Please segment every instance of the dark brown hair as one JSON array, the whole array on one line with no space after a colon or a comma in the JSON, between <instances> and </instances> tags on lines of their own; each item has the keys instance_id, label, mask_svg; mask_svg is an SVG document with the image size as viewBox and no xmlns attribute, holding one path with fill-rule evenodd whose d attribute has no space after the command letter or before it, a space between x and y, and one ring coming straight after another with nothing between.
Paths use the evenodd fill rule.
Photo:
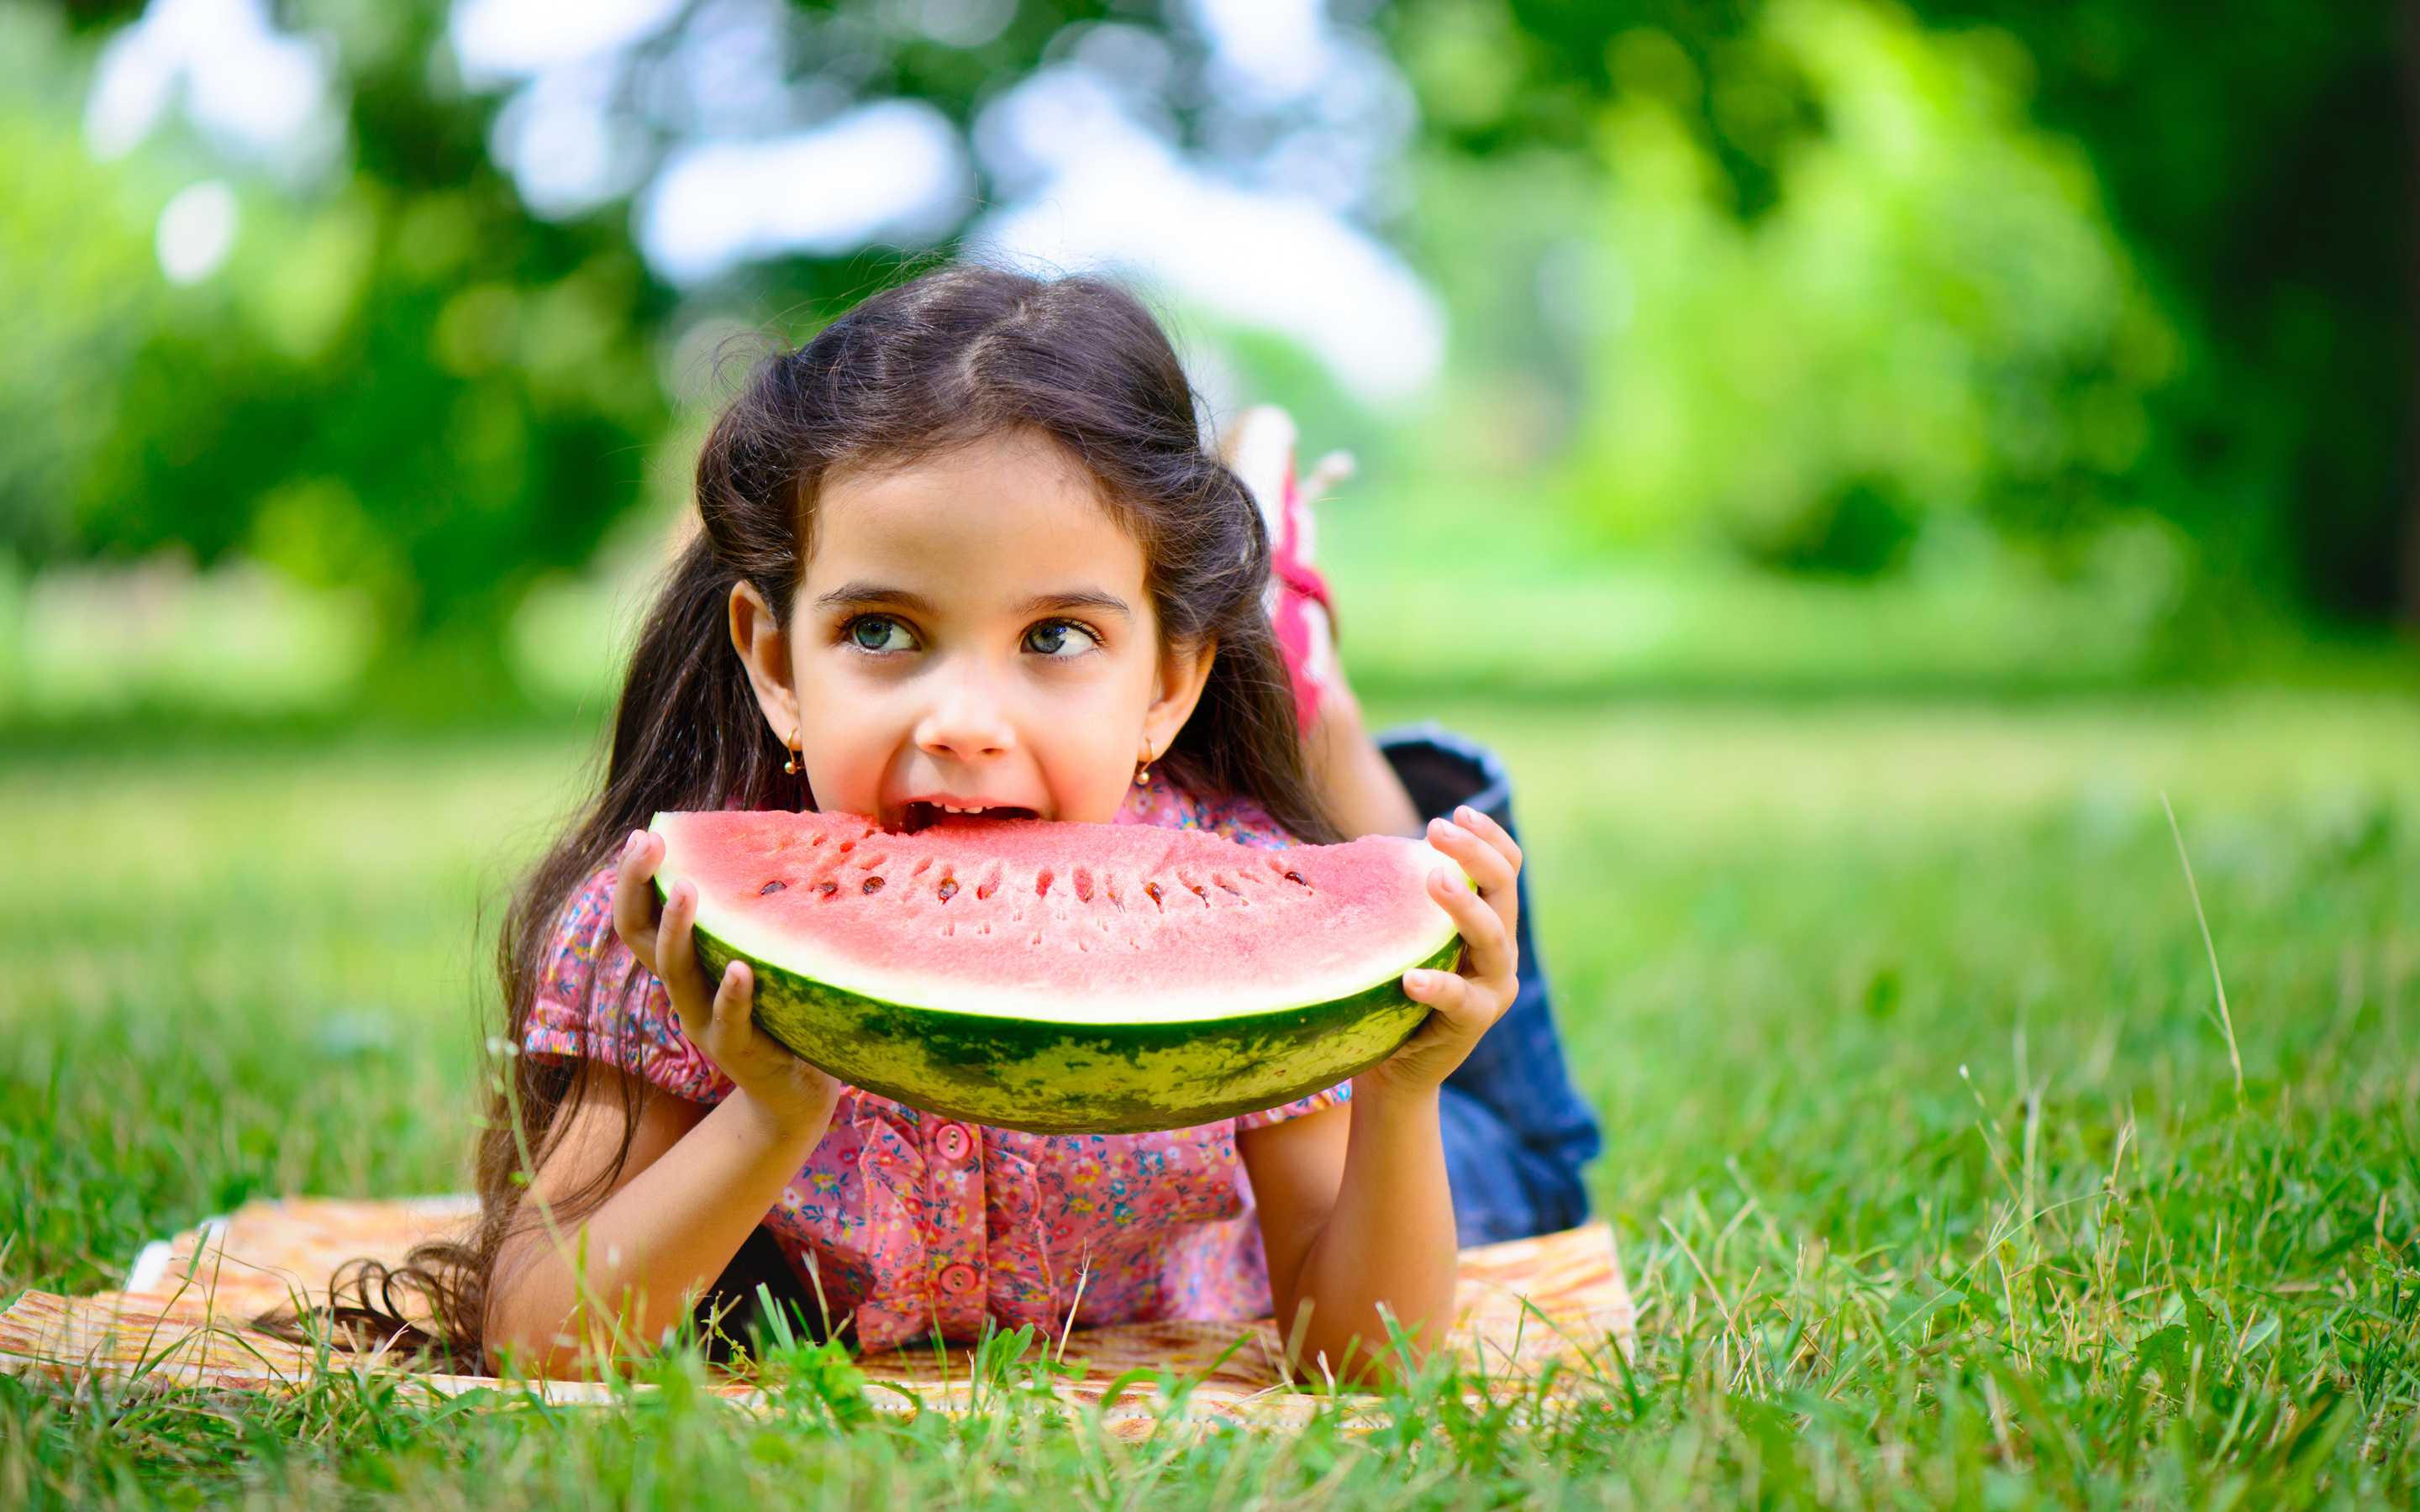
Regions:
<instances>
[{"instance_id":1,"label":"dark brown hair","mask_svg":"<svg viewBox=\"0 0 2420 1512\"><path fill-rule=\"evenodd\" d=\"M413 1329L399 1340L471 1365L481 1358L491 1271L506 1239L538 1222L520 1203L522 1174L544 1158L569 1108L606 1084L586 1062L519 1055L539 978L568 901L657 810L799 807L804 790L779 771L788 752L765 721L728 631L728 598L737 582L751 582L785 625L800 581L819 488L838 471L909 462L1003 432L1028 430L1048 437L1092 476L1104 502L1144 550L1147 591L1169 644L1216 647L1206 689L1162 764L1189 792L1250 797L1297 838L1320 843L1342 838L1305 769L1291 689L1262 605L1270 563L1262 517L1237 478L1203 447L1194 392L1164 331L1134 295L1094 277L1043 280L980 266L951 266L869 298L800 347L761 360L713 426L698 459L694 491L702 528L680 553L631 656L600 791L518 889L498 943L505 1047L474 1159L481 1219L467 1241L422 1246L401 1267L355 1266L329 1319L365 1344L394 1336L399 1302L415 1293L437 1334ZM556 1206L557 1220L577 1219L618 1181L636 1109L627 1105L624 1148L611 1166Z\"/></svg>"}]
</instances>

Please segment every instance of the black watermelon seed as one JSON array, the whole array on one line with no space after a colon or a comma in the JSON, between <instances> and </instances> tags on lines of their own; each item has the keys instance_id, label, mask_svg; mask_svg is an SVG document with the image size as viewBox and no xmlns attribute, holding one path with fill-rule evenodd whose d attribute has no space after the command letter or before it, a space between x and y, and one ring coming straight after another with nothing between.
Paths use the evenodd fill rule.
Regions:
<instances>
[{"instance_id":1,"label":"black watermelon seed","mask_svg":"<svg viewBox=\"0 0 2420 1512\"><path fill-rule=\"evenodd\" d=\"M1307 887L1307 881L1298 872L1289 871L1284 873L1286 880Z\"/></svg>"},{"instance_id":2,"label":"black watermelon seed","mask_svg":"<svg viewBox=\"0 0 2420 1512\"><path fill-rule=\"evenodd\" d=\"M1149 898L1156 903L1162 901L1163 894L1157 883L1146 883L1143 890Z\"/></svg>"},{"instance_id":3,"label":"black watermelon seed","mask_svg":"<svg viewBox=\"0 0 2420 1512\"><path fill-rule=\"evenodd\" d=\"M867 877L861 887L862 892L869 895L878 891L885 886L885 879L876 875Z\"/></svg>"},{"instance_id":4,"label":"black watermelon seed","mask_svg":"<svg viewBox=\"0 0 2420 1512\"><path fill-rule=\"evenodd\" d=\"M955 895L958 890L958 886L954 879L945 878L937 886L937 895L945 902Z\"/></svg>"},{"instance_id":5,"label":"black watermelon seed","mask_svg":"<svg viewBox=\"0 0 2420 1512\"><path fill-rule=\"evenodd\" d=\"M760 896L774 893L785 889L787 884L779 880L767 882L760 889Z\"/></svg>"},{"instance_id":6,"label":"black watermelon seed","mask_svg":"<svg viewBox=\"0 0 2420 1512\"><path fill-rule=\"evenodd\" d=\"M819 890L823 896L829 898L836 894L838 887L838 883L830 881L825 881L819 886Z\"/></svg>"}]
</instances>

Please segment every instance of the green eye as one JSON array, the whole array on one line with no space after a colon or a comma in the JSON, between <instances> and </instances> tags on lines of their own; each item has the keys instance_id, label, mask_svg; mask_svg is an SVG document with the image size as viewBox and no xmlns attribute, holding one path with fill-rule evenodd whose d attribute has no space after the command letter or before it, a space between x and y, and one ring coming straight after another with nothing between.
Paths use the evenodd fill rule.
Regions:
<instances>
[{"instance_id":1,"label":"green eye","mask_svg":"<svg viewBox=\"0 0 2420 1512\"><path fill-rule=\"evenodd\" d=\"M1097 644L1096 640L1081 626L1065 622L1047 622L1030 628L1023 639L1026 651L1046 656L1070 656L1091 649Z\"/></svg>"},{"instance_id":2,"label":"green eye","mask_svg":"<svg viewBox=\"0 0 2420 1512\"><path fill-rule=\"evenodd\" d=\"M880 616L869 616L853 622L846 632L851 642L859 648L871 652L883 652L913 649L913 640L904 625L894 620Z\"/></svg>"}]
</instances>

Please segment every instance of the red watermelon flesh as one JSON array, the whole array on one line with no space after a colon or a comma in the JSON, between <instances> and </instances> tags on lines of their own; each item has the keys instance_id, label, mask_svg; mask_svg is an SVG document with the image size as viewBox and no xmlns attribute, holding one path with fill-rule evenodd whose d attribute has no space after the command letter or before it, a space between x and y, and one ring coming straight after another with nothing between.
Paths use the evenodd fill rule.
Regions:
<instances>
[{"instance_id":1,"label":"red watermelon flesh","mask_svg":"<svg viewBox=\"0 0 2420 1512\"><path fill-rule=\"evenodd\" d=\"M669 848L660 881L686 878L699 888L699 928L739 954L864 996L948 1012L1102 1025L1210 1020L1347 997L1435 957L1454 934L1449 917L1425 892L1425 877L1441 867L1459 879L1455 863L1420 841L1375 836L1341 845L1262 850L1190 830L1029 821L971 822L899 834L851 815L727 811L659 815Z\"/></svg>"}]
</instances>

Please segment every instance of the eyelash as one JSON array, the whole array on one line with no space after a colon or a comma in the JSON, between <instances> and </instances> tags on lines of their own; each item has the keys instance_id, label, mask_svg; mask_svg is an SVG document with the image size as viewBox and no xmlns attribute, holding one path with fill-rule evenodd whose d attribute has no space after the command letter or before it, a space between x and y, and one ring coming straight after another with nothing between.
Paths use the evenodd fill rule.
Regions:
<instances>
[{"instance_id":1,"label":"eyelash","mask_svg":"<svg viewBox=\"0 0 2420 1512\"><path fill-rule=\"evenodd\" d=\"M913 629L894 616L886 614L864 614L848 620L839 628L839 640L845 643L855 645L857 632L861 625L876 624L896 627L911 643L919 640ZM1038 630L1057 628L1080 636L1095 650L1104 644L1101 635L1078 621L1060 619L1042 622L1030 627L1025 633L1029 637ZM885 655L890 653L856 646L869 655Z\"/></svg>"},{"instance_id":2,"label":"eyelash","mask_svg":"<svg viewBox=\"0 0 2420 1512\"><path fill-rule=\"evenodd\" d=\"M839 638L842 642L868 655L882 656L892 653L856 645L856 633L861 625L876 624L896 627L913 646L919 640L912 628L892 614L861 614L846 622L840 627Z\"/></svg>"},{"instance_id":3,"label":"eyelash","mask_svg":"<svg viewBox=\"0 0 2420 1512\"><path fill-rule=\"evenodd\" d=\"M1099 649L1103 644L1102 638L1088 626L1077 621L1061 619L1045 621L1029 627L1025 635L1030 638L1035 631L1052 628L1059 628L1082 637L1093 649Z\"/></svg>"}]
</instances>

